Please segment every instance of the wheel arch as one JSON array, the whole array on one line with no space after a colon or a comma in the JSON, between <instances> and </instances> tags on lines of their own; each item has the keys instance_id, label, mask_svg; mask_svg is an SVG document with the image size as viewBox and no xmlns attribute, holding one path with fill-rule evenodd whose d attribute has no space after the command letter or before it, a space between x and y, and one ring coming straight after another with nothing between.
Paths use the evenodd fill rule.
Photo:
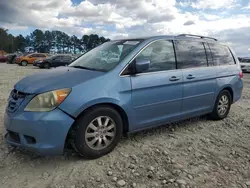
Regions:
<instances>
[{"instance_id":1,"label":"wheel arch","mask_svg":"<svg viewBox=\"0 0 250 188\"><path fill-rule=\"evenodd\" d=\"M219 93L224 90L226 90L230 92L231 96L231 100L233 101L234 97L234 93L232 87L230 86L225 86L225 87L221 89Z\"/></svg>"},{"instance_id":2,"label":"wheel arch","mask_svg":"<svg viewBox=\"0 0 250 188\"><path fill-rule=\"evenodd\" d=\"M111 102L102 102L98 103L92 104L87 107L80 112L75 118L76 119L81 116L82 116L94 108L102 107L103 106L110 107L116 110L120 115L122 119L123 123L123 133L125 133L129 132L129 123L128 116L125 110L119 105L115 103ZM74 123L71 128L71 130L74 126Z\"/></svg>"}]
</instances>

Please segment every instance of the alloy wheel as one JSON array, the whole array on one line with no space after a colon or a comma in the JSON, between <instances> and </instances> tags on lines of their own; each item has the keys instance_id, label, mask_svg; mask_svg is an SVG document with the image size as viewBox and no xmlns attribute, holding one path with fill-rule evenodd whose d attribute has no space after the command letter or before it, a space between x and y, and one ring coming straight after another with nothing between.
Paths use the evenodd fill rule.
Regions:
<instances>
[{"instance_id":1,"label":"alloy wheel","mask_svg":"<svg viewBox=\"0 0 250 188\"><path fill-rule=\"evenodd\" d=\"M85 133L85 139L87 146L94 150L100 150L105 148L109 146L112 142L115 137L116 133L116 125L114 121L110 117L106 116L100 116L96 118L87 126Z\"/></svg>"},{"instance_id":2,"label":"alloy wheel","mask_svg":"<svg viewBox=\"0 0 250 188\"><path fill-rule=\"evenodd\" d=\"M229 99L227 95L222 95L220 99L217 107L218 113L220 116L221 116L225 115L229 107Z\"/></svg>"}]
</instances>

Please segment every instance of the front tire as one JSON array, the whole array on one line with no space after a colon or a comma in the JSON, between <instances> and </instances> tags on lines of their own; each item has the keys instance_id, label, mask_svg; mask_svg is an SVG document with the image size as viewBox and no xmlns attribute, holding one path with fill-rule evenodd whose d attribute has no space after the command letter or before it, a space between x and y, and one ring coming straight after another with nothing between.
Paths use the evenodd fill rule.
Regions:
<instances>
[{"instance_id":1,"label":"front tire","mask_svg":"<svg viewBox=\"0 0 250 188\"><path fill-rule=\"evenodd\" d=\"M49 63L45 63L44 66L45 69L49 69L50 67Z\"/></svg>"},{"instance_id":2,"label":"front tire","mask_svg":"<svg viewBox=\"0 0 250 188\"><path fill-rule=\"evenodd\" d=\"M27 66L28 62L26 61L22 61L21 64L23 66Z\"/></svg>"},{"instance_id":3,"label":"front tire","mask_svg":"<svg viewBox=\"0 0 250 188\"><path fill-rule=\"evenodd\" d=\"M231 105L232 101L232 97L230 92L228 90L224 90L220 92L216 100L213 111L210 115L210 118L216 120L220 120L226 118L230 110Z\"/></svg>"},{"instance_id":4,"label":"front tire","mask_svg":"<svg viewBox=\"0 0 250 188\"><path fill-rule=\"evenodd\" d=\"M108 106L100 106L102 107L97 107L90 110L76 120L74 131L73 146L78 154L84 158L91 159L95 159L107 154L113 150L117 145L122 135L122 130L123 124L122 119L119 113L114 109Z\"/></svg>"}]
</instances>

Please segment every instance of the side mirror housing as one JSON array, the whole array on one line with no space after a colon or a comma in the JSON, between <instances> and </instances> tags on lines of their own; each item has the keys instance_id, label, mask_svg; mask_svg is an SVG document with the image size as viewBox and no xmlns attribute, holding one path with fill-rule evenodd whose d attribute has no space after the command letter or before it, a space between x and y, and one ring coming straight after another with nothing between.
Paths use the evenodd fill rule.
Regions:
<instances>
[{"instance_id":1,"label":"side mirror housing","mask_svg":"<svg viewBox=\"0 0 250 188\"><path fill-rule=\"evenodd\" d=\"M150 61L150 60L145 59L141 59L137 60L137 58L135 63L136 65L136 72L139 73L146 71L149 69Z\"/></svg>"}]
</instances>

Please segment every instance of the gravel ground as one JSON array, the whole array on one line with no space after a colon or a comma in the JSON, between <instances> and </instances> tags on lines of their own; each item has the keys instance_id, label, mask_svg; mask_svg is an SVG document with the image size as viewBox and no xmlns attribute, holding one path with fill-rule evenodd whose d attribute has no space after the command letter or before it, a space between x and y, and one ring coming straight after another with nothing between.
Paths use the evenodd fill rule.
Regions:
<instances>
[{"instance_id":1,"label":"gravel ground","mask_svg":"<svg viewBox=\"0 0 250 188\"><path fill-rule=\"evenodd\" d=\"M35 187L44 188L56 188L105 187L184 187L210 188L222 187L229 188L240 187L245 188L250 187L250 78L250 74L244 74L244 87L243 96L241 100L232 106L230 114L225 120L219 121L210 121L203 117L191 119L173 124L131 135L123 139L115 150L109 154L96 160L83 160L75 154L66 153L63 157L40 157L25 151L7 146L2 139L4 132L3 115L9 93L17 81L26 76L35 72L42 71L31 66L23 67L0 63L0 70L0 151L0 188L31 188Z\"/></svg>"}]
</instances>

